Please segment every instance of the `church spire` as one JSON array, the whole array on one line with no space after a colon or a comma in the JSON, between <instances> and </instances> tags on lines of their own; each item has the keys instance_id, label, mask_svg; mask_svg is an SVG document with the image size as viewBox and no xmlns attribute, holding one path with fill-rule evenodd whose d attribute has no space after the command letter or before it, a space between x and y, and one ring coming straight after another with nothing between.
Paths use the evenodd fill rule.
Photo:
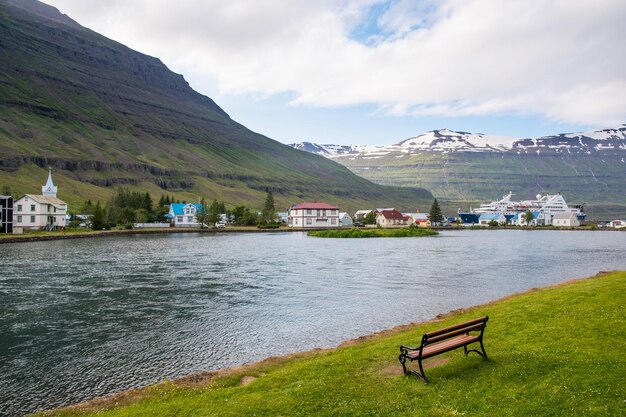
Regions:
<instances>
[{"instance_id":1,"label":"church spire","mask_svg":"<svg viewBox=\"0 0 626 417\"><path fill-rule=\"evenodd\" d=\"M42 193L44 197L52 197L56 198L57 191L57 187L54 184L52 180L51 173L51 167L49 167L49 173L48 178L46 183L42 188Z\"/></svg>"}]
</instances>

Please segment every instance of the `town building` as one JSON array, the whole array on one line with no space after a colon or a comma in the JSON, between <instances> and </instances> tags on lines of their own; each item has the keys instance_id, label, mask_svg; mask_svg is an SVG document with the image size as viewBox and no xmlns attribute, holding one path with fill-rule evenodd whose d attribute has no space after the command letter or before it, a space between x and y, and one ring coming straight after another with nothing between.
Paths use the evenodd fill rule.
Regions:
<instances>
[{"instance_id":1,"label":"town building","mask_svg":"<svg viewBox=\"0 0 626 417\"><path fill-rule=\"evenodd\" d=\"M409 221L409 217L403 214L397 210L393 208L387 208L383 209L376 209L376 223L382 227L406 226Z\"/></svg>"},{"instance_id":2,"label":"town building","mask_svg":"<svg viewBox=\"0 0 626 417\"><path fill-rule=\"evenodd\" d=\"M432 227L431 226L431 222L429 218L427 213L404 213L405 215L409 217L409 223L413 224L419 227L426 228Z\"/></svg>"},{"instance_id":3,"label":"town building","mask_svg":"<svg viewBox=\"0 0 626 417\"><path fill-rule=\"evenodd\" d=\"M6 233L10 234L13 233L13 200L12 196L8 196L0 195L0 233Z\"/></svg>"},{"instance_id":4,"label":"town building","mask_svg":"<svg viewBox=\"0 0 626 417\"><path fill-rule=\"evenodd\" d=\"M500 225L506 224L506 218L504 214L499 212L497 213L486 213L482 214L479 218L478 225L483 226L489 226L491 222L495 222Z\"/></svg>"},{"instance_id":5,"label":"town building","mask_svg":"<svg viewBox=\"0 0 626 417\"><path fill-rule=\"evenodd\" d=\"M555 213L552 217L552 225L556 227L576 227L580 226L580 222L577 217L575 213L567 212L562 213Z\"/></svg>"},{"instance_id":6,"label":"town building","mask_svg":"<svg viewBox=\"0 0 626 417\"><path fill-rule=\"evenodd\" d=\"M614 220L609 223L609 227L618 229L625 228L626 228L626 221L622 220Z\"/></svg>"},{"instance_id":7,"label":"town building","mask_svg":"<svg viewBox=\"0 0 626 417\"><path fill-rule=\"evenodd\" d=\"M66 227L67 204L63 201L57 198L57 187L54 185L50 169L46 184L42 188L42 195L25 194L16 200L13 205L13 228L20 228L26 230L52 230Z\"/></svg>"},{"instance_id":8,"label":"town building","mask_svg":"<svg viewBox=\"0 0 626 417\"><path fill-rule=\"evenodd\" d=\"M321 228L328 227L330 228L339 227L339 207L325 203L311 202L305 202L300 204L292 206L289 211L288 222L288 227L301 228Z\"/></svg>"},{"instance_id":9,"label":"town building","mask_svg":"<svg viewBox=\"0 0 626 417\"><path fill-rule=\"evenodd\" d=\"M340 226L343 227L352 227L353 225L353 221L351 217L349 216L347 212L340 212L339 214L339 218Z\"/></svg>"},{"instance_id":10,"label":"town building","mask_svg":"<svg viewBox=\"0 0 626 417\"><path fill-rule=\"evenodd\" d=\"M362 222L369 213L373 211L371 209L369 210L360 210L356 211L353 217L353 220L356 221L360 221Z\"/></svg>"},{"instance_id":11,"label":"town building","mask_svg":"<svg viewBox=\"0 0 626 417\"><path fill-rule=\"evenodd\" d=\"M174 226L182 228L187 227L199 227L200 225L196 219L196 214L202 207L202 205L198 203L172 203L168 214L166 216Z\"/></svg>"}]
</instances>

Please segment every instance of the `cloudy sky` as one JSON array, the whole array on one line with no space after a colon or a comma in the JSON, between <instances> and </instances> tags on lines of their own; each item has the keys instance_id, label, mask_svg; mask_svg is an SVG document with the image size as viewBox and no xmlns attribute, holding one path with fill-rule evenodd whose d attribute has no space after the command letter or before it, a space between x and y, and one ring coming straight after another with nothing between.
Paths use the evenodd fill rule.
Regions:
<instances>
[{"instance_id":1,"label":"cloudy sky","mask_svg":"<svg viewBox=\"0 0 626 417\"><path fill-rule=\"evenodd\" d=\"M282 0L176 0L44 0L83 25L139 51L160 58L171 70L184 75L194 89L214 99L232 118L261 133L285 143L307 140L319 143L387 145L432 129L441 128L524 137L614 126L626 122L626 0Z\"/></svg>"}]
</instances>

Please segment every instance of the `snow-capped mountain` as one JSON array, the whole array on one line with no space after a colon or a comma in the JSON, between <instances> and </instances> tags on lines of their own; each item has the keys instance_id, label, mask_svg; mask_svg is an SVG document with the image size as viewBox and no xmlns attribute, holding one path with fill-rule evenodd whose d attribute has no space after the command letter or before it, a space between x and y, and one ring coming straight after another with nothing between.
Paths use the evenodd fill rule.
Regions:
<instances>
[{"instance_id":1,"label":"snow-capped mountain","mask_svg":"<svg viewBox=\"0 0 626 417\"><path fill-rule=\"evenodd\" d=\"M439 152L443 153L460 152L501 152L528 153L586 153L610 151L626 151L626 123L617 127L578 133L560 134L533 139L527 138L520 139L511 137L476 133L461 132L444 129L431 131L402 141L396 144L383 146L347 145L321 145L309 142L303 142L289 145L294 148L321 155L331 159L344 156L357 156L365 158L375 158L393 154L411 154L425 152Z\"/></svg>"}]
</instances>

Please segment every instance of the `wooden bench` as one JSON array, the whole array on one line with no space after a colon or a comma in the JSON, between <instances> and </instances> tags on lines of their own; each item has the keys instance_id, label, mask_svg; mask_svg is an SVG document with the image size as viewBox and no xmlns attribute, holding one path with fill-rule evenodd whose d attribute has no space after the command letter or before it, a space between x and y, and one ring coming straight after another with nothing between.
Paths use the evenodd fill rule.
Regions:
<instances>
[{"instance_id":1,"label":"wooden bench","mask_svg":"<svg viewBox=\"0 0 626 417\"><path fill-rule=\"evenodd\" d=\"M487 360L487 355L483 343L483 334L488 320L488 316L483 317L427 333L423 335L420 347L414 347L401 345L399 360L403 369L404 375L415 374L425 382L428 382L426 378L422 364L422 360L462 347L466 356L470 352L476 352ZM407 360L412 361L418 361L419 367L419 372L407 368L406 363ZM476 349L468 349L467 346L474 343L479 343L482 353Z\"/></svg>"}]
</instances>

